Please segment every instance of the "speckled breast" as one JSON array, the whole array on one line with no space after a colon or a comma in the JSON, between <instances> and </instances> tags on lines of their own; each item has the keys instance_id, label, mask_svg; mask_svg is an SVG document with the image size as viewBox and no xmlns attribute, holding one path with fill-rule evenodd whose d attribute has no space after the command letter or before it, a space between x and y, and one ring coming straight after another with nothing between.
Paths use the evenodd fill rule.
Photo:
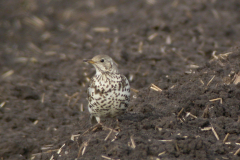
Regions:
<instances>
[{"instance_id":1,"label":"speckled breast","mask_svg":"<svg viewBox=\"0 0 240 160\"><path fill-rule=\"evenodd\" d=\"M95 75L92 79L90 83L90 85L88 89L88 98L89 104L88 108L90 113L94 116L101 117L113 117L120 114L124 113L128 106L128 104L130 100L130 86L128 81L126 77L122 75L118 74L114 74L112 75Z\"/></svg>"}]
</instances>

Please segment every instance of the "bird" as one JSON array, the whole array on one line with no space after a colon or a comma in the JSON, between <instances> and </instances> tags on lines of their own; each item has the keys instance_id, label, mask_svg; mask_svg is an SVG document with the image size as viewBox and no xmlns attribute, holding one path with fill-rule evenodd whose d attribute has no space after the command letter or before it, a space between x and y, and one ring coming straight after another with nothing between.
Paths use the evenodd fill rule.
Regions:
<instances>
[{"instance_id":1,"label":"bird","mask_svg":"<svg viewBox=\"0 0 240 160\"><path fill-rule=\"evenodd\" d=\"M102 119L108 117L112 117L112 118L125 113L126 110L130 101L130 85L128 79L124 75L120 74L117 67L117 63L108 55L97 55L90 59L86 59L82 60L91 64L95 67L96 72L94 76L91 78L89 86L87 90L88 108L90 115L90 119L92 124L100 124Z\"/></svg>"}]
</instances>

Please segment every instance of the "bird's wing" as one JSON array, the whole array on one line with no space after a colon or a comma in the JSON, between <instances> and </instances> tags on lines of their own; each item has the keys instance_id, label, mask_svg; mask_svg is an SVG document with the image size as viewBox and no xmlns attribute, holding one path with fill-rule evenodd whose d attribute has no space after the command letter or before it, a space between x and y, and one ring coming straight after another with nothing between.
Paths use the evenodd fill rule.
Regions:
<instances>
[{"instance_id":1,"label":"bird's wing","mask_svg":"<svg viewBox=\"0 0 240 160\"><path fill-rule=\"evenodd\" d=\"M127 79L124 75L121 75L121 80L122 86L123 88L127 87L130 88L130 85Z\"/></svg>"}]
</instances>

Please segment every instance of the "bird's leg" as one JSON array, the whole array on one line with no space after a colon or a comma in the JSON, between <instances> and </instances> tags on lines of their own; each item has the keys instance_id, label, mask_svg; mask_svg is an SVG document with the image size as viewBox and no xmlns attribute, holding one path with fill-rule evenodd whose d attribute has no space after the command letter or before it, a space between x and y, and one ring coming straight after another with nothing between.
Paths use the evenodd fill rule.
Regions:
<instances>
[{"instance_id":1,"label":"bird's leg","mask_svg":"<svg viewBox=\"0 0 240 160\"><path fill-rule=\"evenodd\" d=\"M100 121L100 117L95 117L91 115L90 118L90 120L91 124L95 124L94 125L84 132L82 135L84 135L89 132L92 131L92 132L96 130L101 126L103 129L103 126L101 122Z\"/></svg>"},{"instance_id":2,"label":"bird's leg","mask_svg":"<svg viewBox=\"0 0 240 160\"><path fill-rule=\"evenodd\" d=\"M114 128L110 128L101 123L100 117L95 117L91 115L90 119L91 117L91 124L96 124L90 128L89 131L95 131L96 130L101 126L103 130L107 130L105 129L110 130L114 130L112 131L116 132L120 131L119 123L118 119L116 119L117 123L117 126L113 129Z\"/></svg>"},{"instance_id":3,"label":"bird's leg","mask_svg":"<svg viewBox=\"0 0 240 160\"><path fill-rule=\"evenodd\" d=\"M120 130L120 126L119 128L118 119L117 122L117 127L113 128L107 126L100 122L100 117L96 117L96 121L99 122L93 127L96 127L96 129L91 130L94 131L98 128L98 125L102 127L103 130L111 130L115 132L121 131Z\"/></svg>"},{"instance_id":4,"label":"bird's leg","mask_svg":"<svg viewBox=\"0 0 240 160\"><path fill-rule=\"evenodd\" d=\"M93 125L97 123L100 123L100 118L98 116L98 118L94 116L90 115L90 123Z\"/></svg>"},{"instance_id":5,"label":"bird's leg","mask_svg":"<svg viewBox=\"0 0 240 160\"><path fill-rule=\"evenodd\" d=\"M97 122L97 124L95 124L92 128L91 126L93 132L94 131L100 126L103 127L103 125L100 121L100 117L94 117L96 118L92 117L91 116L91 120L92 122L94 118L95 122Z\"/></svg>"},{"instance_id":6,"label":"bird's leg","mask_svg":"<svg viewBox=\"0 0 240 160\"><path fill-rule=\"evenodd\" d=\"M117 127L116 125L115 130L120 131L121 130L120 127L118 119L116 117Z\"/></svg>"},{"instance_id":7,"label":"bird's leg","mask_svg":"<svg viewBox=\"0 0 240 160\"><path fill-rule=\"evenodd\" d=\"M96 131L94 130L98 129L99 126L103 126L102 125L101 123L98 123L88 129L83 133L82 133L81 137L82 136L86 134L91 131Z\"/></svg>"},{"instance_id":8,"label":"bird's leg","mask_svg":"<svg viewBox=\"0 0 240 160\"><path fill-rule=\"evenodd\" d=\"M100 124L101 122L100 121L100 117L95 117L97 122Z\"/></svg>"}]
</instances>

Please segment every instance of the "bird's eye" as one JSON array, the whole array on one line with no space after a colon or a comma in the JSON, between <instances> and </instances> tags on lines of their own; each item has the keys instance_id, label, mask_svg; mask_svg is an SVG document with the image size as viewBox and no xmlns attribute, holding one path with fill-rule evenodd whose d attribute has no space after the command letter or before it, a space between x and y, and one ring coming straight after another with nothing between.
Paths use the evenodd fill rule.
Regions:
<instances>
[{"instance_id":1,"label":"bird's eye","mask_svg":"<svg viewBox=\"0 0 240 160\"><path fill-rule=\"evenodd\" d=\"M104 62L104 59L101 59L100 62Z\"/></svg>"}]
</instances>

